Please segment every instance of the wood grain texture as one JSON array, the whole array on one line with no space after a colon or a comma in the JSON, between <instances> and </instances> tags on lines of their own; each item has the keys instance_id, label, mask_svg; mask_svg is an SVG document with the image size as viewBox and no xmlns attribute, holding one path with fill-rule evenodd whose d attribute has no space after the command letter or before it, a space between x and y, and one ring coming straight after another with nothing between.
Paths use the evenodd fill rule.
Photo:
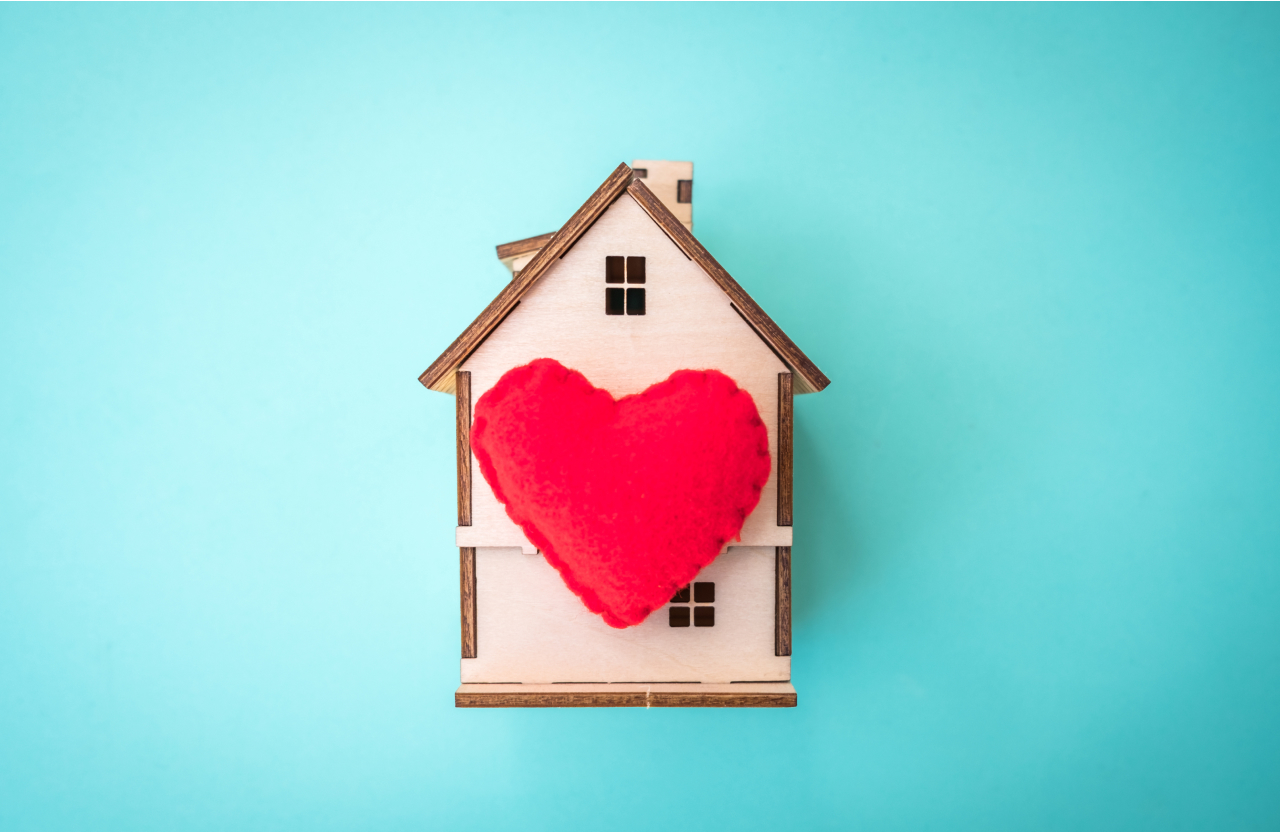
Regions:
<instances>
[{"instance_id":1,"label":"wood grain texture","mask_svg":"<svg viewBox=\"0 0 1280 832\"><path fill-rule=\"evenodd\" d=\"M519 255L535 251L545 246L554 237L555 231L496 246L497 257L501 260L515 257Z\"/></svg>"},{"instance_id":2,"label":"wood grain texture","mask_svg":"<svg viewBox=\"0 0 1280 832\"><path fill-rule=\"evenodd\" d=\"M419 381L430 389L448 393L454 392L455 372L461 364L514 307L524 293L552 266L616 199L624 193L632 180L630 167L621 163L599 188L521 271L442 354L419 377Z\"/></svg>"},{"instance_id":3,"label":"wood grain texture","mask_svg":"<svg viewBox=\"0 0 1280 832\"><path fill-rule=\"evenodd\" d=\"M475 659L478 655L478 635L476 577L476 548L460 548L460 598L461 620L461 656L465 659Z\"/></svg>"},{"instance_id":4,"label":"wood grain texture","mask_svg":"<svg viewBox=\"0 0 1280 832\"><path fill-rule=\"evenodd\" d=\"M646 186L643 180L633 179L626 190L683 252L701 267L728 296L740 313L798 377L797 393L819 392L829 385L830 381L817 367L692 235L684 226Z\"/></svg>"},{"instance_id":5,"label":"wood grain texture","mask_svg":"<svg viewBox=\"0 0 1280 832\"><path fill-rule=\"evenodd\" d=\"M782 526L793 526L793 410L792 379L791 373L778 373L777 482L777 525Z\"/></svg>"},{"instance_id":6,"label":"wood grain texture","mask_svg":"<svg viewBox=\"0 0 1280 832\"><path fill-rule=\"evenodd\" d=\"M791 547L776 547L776 590L775 625L776 635L775 656L791 656Z\"/></svg>"},{"instance_id":7,"label":"wood grain texture","mask_svg":"<svg viewBox=\"0 0 1280 832\"><path fill-rule=\"evenodd\" d=\"M508 371L538 358L552 358L580 372L593 384L619 398L641 392L680 369L711 366L733 378L740 388L749 392L768 428L771 471L757 505L742 527L740 545L769 547L768 559L765 657L773 658L773 547L793 545L792 527L777 525L777 412L778 374L789 368L732 305L718 285L669 238L632 197L624 196L613 203L565 256L521 298L519 304L468 358L460 369L470 372L472 408ZM473 455L472 526L459 528L456 546L532 548L483 478ZM646 260L647 314L642 316L606 316L603 307L607 256L644 256ZM475 681L533 681L522 676ZM486 618L486 653L493 647ZM670 677L645 676L643 680L676 680ZM581 681L617 681L587 676ZM773 677L741 677L764 681ZM580 680L555 678L557 682Z\"/></svg>"},{"instance_id":8,"label":"wood grain texture","mask_svg":"<svg viewBox=\"0 0 1280 832\"><path fill-rule=\"evenodd\" d=\"M539 708L558 707L797 707L797 694L791 684L785 682L723 685L691 684L684 685L596 684L551 685L489 684L462 684L455 693L455 706L486 708L527 707Z\"/></svg>"},{"instance_id":9,"label":"wood grain texture","mask_svg":"<svg viewBox=\"0 0 1280 832\"><path fill-rule=\"evenodd\" d=\"M472 486L470 432L471 424L471 374L466 371L457 371L455 381L456 413L457 496L458 526L470 526L472 522Z\"/></svg>"}]
</instances>

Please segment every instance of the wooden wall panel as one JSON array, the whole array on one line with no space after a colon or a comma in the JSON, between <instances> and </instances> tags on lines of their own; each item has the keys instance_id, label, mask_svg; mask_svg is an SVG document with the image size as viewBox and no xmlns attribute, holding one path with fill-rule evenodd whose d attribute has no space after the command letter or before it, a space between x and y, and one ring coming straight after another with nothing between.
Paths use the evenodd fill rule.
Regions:
<instances>
[{"instance_id":1,"label":"wooden wall panel","mask_svg":"<svg viewBox=\"0 0 1280 832\"><path fill-rule=\"evenodd\" d=\"M704 568L695 580L715 583L714 627L671 627L668 606L657 609L643 624L621 630L609 627L566 587L561 575L541 556L522 554L519 548L478 548L475 555L477 615L484 617L486 654L461 664L462 683L695 683L786 682L790 677L790 659L776 655L776 547L734 547Z\"/></svg>"}]
</instances>

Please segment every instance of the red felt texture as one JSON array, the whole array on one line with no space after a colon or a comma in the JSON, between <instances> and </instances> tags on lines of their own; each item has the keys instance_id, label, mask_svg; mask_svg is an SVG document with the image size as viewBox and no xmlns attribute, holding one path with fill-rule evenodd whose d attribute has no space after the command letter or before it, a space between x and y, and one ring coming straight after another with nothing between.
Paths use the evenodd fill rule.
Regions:
<instances>
[{"instance_id":1,"label":"red felt texture","mask_svg":"<svg viewBox=\"0 0 1280 832\"><path fill-rule=\"evenodd\" d=\"M712 562L727 542L738 540L744 520L756 506L771 469L767 430L749 393L720 371L681 370L641 393L616 400L608 391L593 387L583 375L550 359L540 359L508 372L477 401L471 442L483 475L507 513L590 610L616 629L639 624Z\"/></svg>"}]
</instances>

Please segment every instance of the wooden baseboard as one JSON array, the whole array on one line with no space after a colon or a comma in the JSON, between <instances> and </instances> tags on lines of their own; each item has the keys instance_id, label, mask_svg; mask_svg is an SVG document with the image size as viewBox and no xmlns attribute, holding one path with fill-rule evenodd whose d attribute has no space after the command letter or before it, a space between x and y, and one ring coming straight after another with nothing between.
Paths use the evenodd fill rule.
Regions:
<instances>
[{"instance_id":1,"label":"wooden baseboard","mask_svg":"<svg viewBox=\"0 0 1280 832\"><path fill-rule=\"evenodd\" d=\"M462 684L455 693L455 706L460 708L557 707L797 707L797 694L790 682L774 683L686 684Z\"/></svg>"}]
</instances>

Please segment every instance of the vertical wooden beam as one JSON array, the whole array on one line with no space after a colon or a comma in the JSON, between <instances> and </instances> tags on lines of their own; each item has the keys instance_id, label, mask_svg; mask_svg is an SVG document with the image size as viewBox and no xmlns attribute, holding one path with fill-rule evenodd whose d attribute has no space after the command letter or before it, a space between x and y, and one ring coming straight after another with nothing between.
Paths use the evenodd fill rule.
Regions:
<instances>
[{"instance_id":1,"label":"vertical wooden beam","mask_svg":"<svg viewBox=\"0 0 1280 832\"><path fill-rule=\"evenodd\" d=\"M455 377L457 452L457 494L459 526L470 526L472 517L471 449L470 444L471 410L471 395L470 372L458 370ZM474 547L460 548L461 658L475 658L478 654L478 644L476 598L476 551Z\"/></svg>"},{"instance_id":2,"label":"vertical wooden beam","mask_svg":"<svg viewBox=\"0 0 1280 832\"><path fill-rule=\"evenodd\" d=\"M478 635L476 601L476 549L472 547L460 548L461 652L462 658L476 658L478 654Z\"/></svg>"},{"instance_id":3,"label":"vertical wooden beam","mask_svg":"<svg viewBox=\"0 0 1280 832\"><path fill-rule=\"evenodd\" d=\"M791 547L776 547L776 585L775 608L775 656L791 656Z\"/></svg>"},{"instance_id":4,"label":"vertical wooden beam","mask_svg":"<svg viewBox=\"0 0 1280 832\"><path fill-rule=\"evenodd\" d=\"M458 370L456 374L455 389L456 402L457 460L457 482L458 526L470 526L472 521L472 496L470 430L471 426L471 397L470 372Z\"/></svg>"},{"instance_id":5,"label":"vertical wooden beam","mask_svg":"<svg viewBox=\"0 0 1280 832\"><path fill-rule=\"evenodd\" d=\"M792 374L788 372L778 374L777 467L777 526L791 526L793 517L793 411Z\"/></svg>"}]
</instances>

